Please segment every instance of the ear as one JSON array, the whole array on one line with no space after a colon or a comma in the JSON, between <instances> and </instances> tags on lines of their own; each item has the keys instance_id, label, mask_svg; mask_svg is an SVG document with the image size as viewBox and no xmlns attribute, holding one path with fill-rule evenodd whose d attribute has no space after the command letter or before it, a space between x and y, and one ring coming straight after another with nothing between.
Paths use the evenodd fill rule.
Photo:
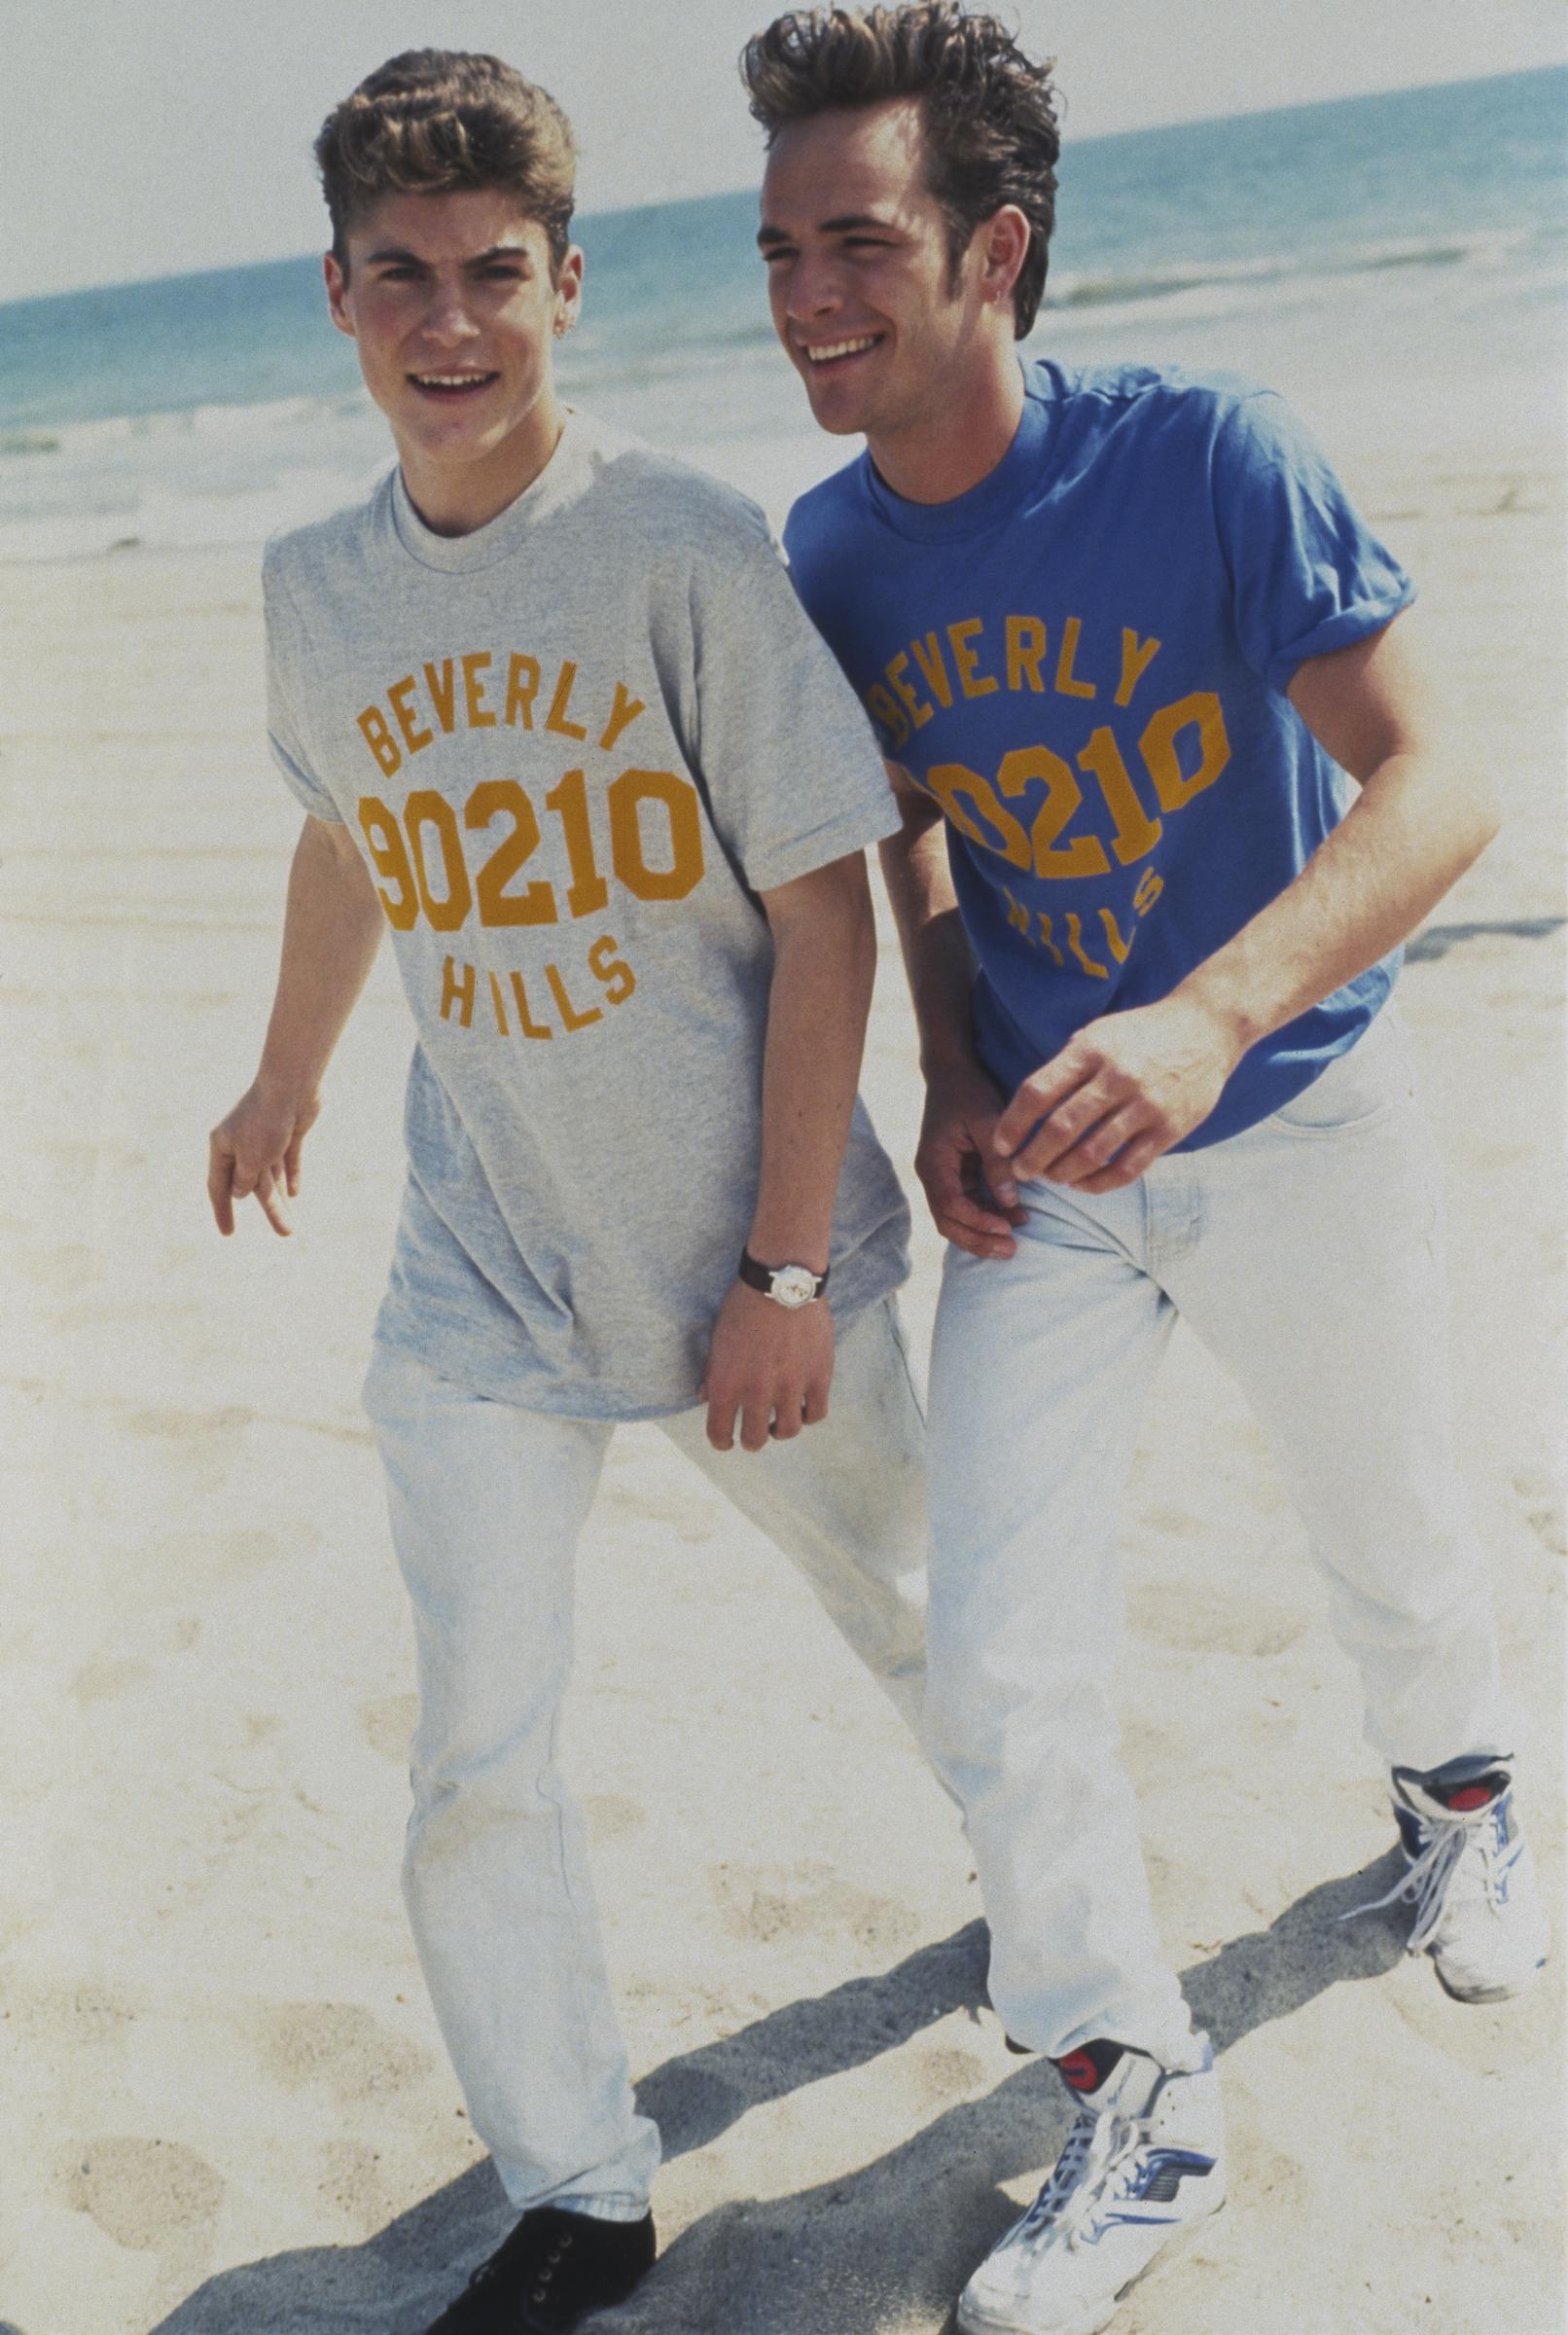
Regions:
<instances>
[{"instance_id":1,"label":"ear","mask_svg":"<svg viewBox=\"0 0 1568 2335\"><path fill-rule=\"evenodd\" d=\"M1031 230L1028 219L1019 206L1009 204L1000 207L979 230L981 286L987 303L1009 303L1028 253Z\"/></svg>"},{"instance_id":2,"label":"ear","mask_svg":"<svg viewBox=\"0 0 1568 2335\"><path fill-rule=\"evenodd\" d=\"M347 276L333 251L328 251L323 258L323 273L331 321L339 331L350 337L355 337L355 328L347 302L348 288Z\"/></svg>"},{"instance_id":3,"label":"ear","mask_svg":"<svg viewBox=\"0 0 1568 2335\"><path fill-rule=\"evenodd\" d=\"M580 248L574 245L568 248L556 275L554 289L553 330L557 338L569 330L580 311L584 266L584 256Z\"/></svg>"}]
</instances>

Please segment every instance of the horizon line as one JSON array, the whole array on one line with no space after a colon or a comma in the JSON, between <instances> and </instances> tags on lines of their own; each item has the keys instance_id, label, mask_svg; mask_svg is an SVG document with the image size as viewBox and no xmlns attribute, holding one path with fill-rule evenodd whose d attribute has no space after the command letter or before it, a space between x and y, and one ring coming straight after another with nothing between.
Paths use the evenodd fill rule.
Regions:
<instances>
[{"instance_id":1,"label":"horizon line","mask_svg":"<svg viewBox=\"0 0 1568 2335\"><path fill-rule=\"evenodd\" d=\"M1318 111L1328 107L1352 106L1439 90L1476 87L1494 82L1530 79L1547 74L1568 74L1568 58L1531 66L1509 68L1499 72L1401 83L1388 88L1265 105L1244 106L1217 114L1192 115L1089 133L1075 142L1080 149L1191 128L1195 129L1237 121ZM219 262L197 268L178 268L145 275L124 276L0 296L0 310L100 292L130 291L165 283L319 260L323 246L253 259ZM728 200L753 190L745 184L695 195L664 197L637 202L612 204L577 215L582 224L631 217L642 212ZM1072 137L1063 110L1063 153Z\"/></svg>"}]
</instances>

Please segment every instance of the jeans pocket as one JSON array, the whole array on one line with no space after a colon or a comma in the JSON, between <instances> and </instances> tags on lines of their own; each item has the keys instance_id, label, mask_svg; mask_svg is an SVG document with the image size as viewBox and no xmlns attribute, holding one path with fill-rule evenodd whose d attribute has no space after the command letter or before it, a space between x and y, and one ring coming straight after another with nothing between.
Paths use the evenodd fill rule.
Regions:
<instances>
[{"instance_id":1,"label":"jeans pocket","mask_svg":"<svg viewBox=\"0 0 1568 2335\"><path fill-rule=\"evenodd\" d=\"M1371 1128L1412 1099L1414 1090L1408 1039L1402 1025L1385 1010L1350 1049L1331 1061L1310 1086L1273 1114L1272 1125L1303 1136L1339 1134Z\"/></svg>"}]
</instances>

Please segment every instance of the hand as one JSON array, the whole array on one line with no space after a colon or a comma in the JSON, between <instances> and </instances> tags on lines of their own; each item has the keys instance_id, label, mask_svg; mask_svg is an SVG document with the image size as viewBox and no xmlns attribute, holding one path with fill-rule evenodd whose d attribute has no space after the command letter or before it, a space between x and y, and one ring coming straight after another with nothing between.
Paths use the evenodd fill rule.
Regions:
<instances>
[{"instance_id":1,"label":"hand","mask_svg":"<svg viewBox=\"0 0 1568 2335\"><path fill-rule=\"evenodd\" d=\"M1016 1250L1010 1229L1026 1222L1008 1162L995 1148L994 1135L1001 1109L1001 1094L977 1062L931 1076L915 1166L936 1226L945 1239L979 1258L1009 1259Z\"/></svg>"},{"instance_id":2,"label":"hand","mask_svg":"<svg viewBox=\"0 0 1568 2335\"><path fill-rule=\"evenodd\" d=\"M708 1403L707 1437L716 1450L732 1450L737 1413L743 1450L762 1451L770 1438L787 1441L827 1417L834 1361L834 1320L824 1298L793 1311L738 1281L730 1288L716 1322L698 1393Z\"/></svg>"},{"instance_id":3,"label":"hand","mask_svg":"<svg viewBox=\"0 0 1568 2335\"><path fill-rule=\"evenodd\" d=\"M1179 989L1156 1004L1107 1015L1080 1031L1055 1057L1024 1080L995 1127L995 1144L1020 1180L1039 1176L1093 1194L1124 1187L1209 1116L1245 1047L1225 1019Z\"/></svg>"},{"instance_id":4,"label":"hand","mask_svg":"<svg viewBox=\"0 0 1568 2335\"><path fill-rule=\"evenodd\" d=\"M254 1194L273 1231L286 1238L293 1232L281 1196L297 1197L300 1186L302 1144L321 1108L319 1094L289 1101L266 1096L255 1084L210 1134L207 1189L217 1228L226 1237L234 1232L234 1202Z\"/></svg>"}]
</instances>

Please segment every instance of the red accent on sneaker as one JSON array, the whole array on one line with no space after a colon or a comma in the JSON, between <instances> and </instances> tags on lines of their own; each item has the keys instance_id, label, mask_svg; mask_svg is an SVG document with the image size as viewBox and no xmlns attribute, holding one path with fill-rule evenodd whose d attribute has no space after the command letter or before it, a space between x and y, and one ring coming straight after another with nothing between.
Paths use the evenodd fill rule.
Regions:
<instances>
[{"instance_id":1,"label":"red accent on sneaker","mask_svg":"<svg viewBox=\"0 0 1568 2335\"><path fill-rule=\"evenodd\" d=\"M1100 2071L1090 2054L1080 2047L1054 2063L1066 2083L1077 2092L1088 2092L1097 2088L1102 2079Z\"/></svg>"},{"instance_id":2,"label":"red accent on sneaker","mask_svg":"<svg viewBox=\"0 0 1568 2335\"><path fill-rule=\"evenodd\" d=\"M1486 1805L1496 1796L1496 1787L1481 1782L1458 1787L1444 1795L1444 1804L1455 1813L1467 1813Z\"/></svg>"}]
</instances>

